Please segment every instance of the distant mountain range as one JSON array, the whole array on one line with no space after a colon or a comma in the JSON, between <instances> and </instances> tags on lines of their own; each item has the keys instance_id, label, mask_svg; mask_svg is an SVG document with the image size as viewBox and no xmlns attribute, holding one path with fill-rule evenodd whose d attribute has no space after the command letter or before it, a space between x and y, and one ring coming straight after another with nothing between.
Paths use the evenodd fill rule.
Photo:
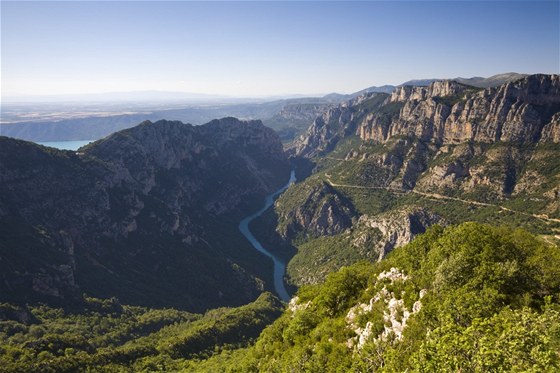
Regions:
<instances>
[{"instance_id":1,"label":"distant mountain range","mask_svg":"<svg viewBox=\"0 0 560 373\"><path fill-rule=\"evenodd\" d=\"M371 92L386 93L391 93L395 88L405 86L427 86L436 81L449 80L457 81L458 82L480 88L496 87L507 82L518 80L528 75L511 72L509 73L498 74L487 78L480 77L464 78L460 77L454 78L439 78L421 79L409 80L397 86L390 85L386 85L378 87L371 87L357 92L349 96L357 97L362 94Z\"/></svg>"},{"instance_id":2,"label":"distant mountain range","mask_svg":"<svg viewBox=\"0 0 560 373\"><path fill-rule=\"evenodd\" d=\"M101 93L79 94L45 95L30 95L8 96L1 97L4 102L48 102L52 103L71 102L160 102L177 101L197 103L204 102L222 102L239 101L240 99L223 95L216 95L196 93L164 91L149 90L149 91L111 92Z\"/></svg>"},{"instance_id":3,"label":"distant mountain range","mask_svg":"<svg viewBox=\"0 0 560 373\"><path fill-rule=\"evenodd\" d=\"M3 96L2 101L6 103L19 102L48 102L52 103L63 102L169 102L177 101L187 103L233 103L273 101L289 99L298 100L307 100L311 97L299 94L256 97L239 97L224 95L168 91L148 90L144 91L114 92L83 94L41 95L25 95ZM381 93L391 93L397 87L406 85L419 86L426 86L437 80L454 80L466 84L482 88L497 86L509 81L520 79L527 75L512 72L495 75L487 78L480 77L462 78L436 78L411 80L396 86L392 85L374 86L349 94L332 93L312 98L314 101L323 100L328 102L345 100L366 93L376 92Z\"/></svg>"},{"instance_id":4,"label":"distant mountain range","mask_svg":"<svg viewBox=\"0 0 560 373\"><path fill-rule=\"evenodd\" d=\"M528 74L522 74L511 72L509 73L498 74L487 78L481 77L477 77L465 78L459 77L451 79L438 79L434 78L428 79L411 80L403 83L398 86L427 86L436 81L451 80L459 82L463 84L481 88L497 87L498 86L508 82L518 80L524 78Z\"/></svg>"},{"instance_id":5,"label":"distant mountain range","mask_svg":"<svg viewBox=\"0 0 560 373\"><path fill-rule=\"evenodd\" d=\"M13 116L8 109L11 102L4 103L2 120L10 123L0 124L0 135L34 141L95 140L120 130L131 127L144 120L156 121L161 119L176 120L197 125L216 118L231 116L243 119L260 119L267 125L279 132L283 141L289 142L302 133L318 114L317 110L327 110L332 106L350 100L366 93L391 93L397 86L385 85L377 87L373 86L351 94L332 93L321 97L298 97L269 100L261 99L234 98L223 96L201 95L193 93L163 92L154 91L84 95L80 98L86 101L102 101L111 99L111 108L123 104L121 112L96 114L100 106L89 109L81 107L77 110L82 112L78 117L72 113L72 107L57 108L54 101L52 110L56 111L56 117L34 113L35 109L32 104L24 109L34 115L31 119L19 115L21 108L17 107ZM485 88L498 85L521 78L526 75L514 73L507 73L485 78L476 77L453 79L464 84ZM425 86L440 79L410 80L400 85ZM54 100L64 101L71 100L73 96L61 96ZM167 102L168 106L153 107L155 102ZM142 102L149 103L150 110L142 110ZM59 112L70 111L66 117ZM134 105L127 109L126 102ZM88 116L88 110L94 111Z\"/></svg>"}]
</instances>

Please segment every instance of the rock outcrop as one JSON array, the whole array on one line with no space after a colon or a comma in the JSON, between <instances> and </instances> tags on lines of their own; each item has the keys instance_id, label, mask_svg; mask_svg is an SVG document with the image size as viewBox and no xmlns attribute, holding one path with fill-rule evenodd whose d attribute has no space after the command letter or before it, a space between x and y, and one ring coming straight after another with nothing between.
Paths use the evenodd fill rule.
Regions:
<instances>
[{"instance_id":1,"label":"rock outcrop","mask_svg":"<svg viewBox=\"0 0 560 373\"><path fill-rule=\"evenodd\" d=\"M373 113L360 124L358 131L362 139L383 142L394 136L415 136L424 141L431 141L440 144L450 144L468 141L491 143L501 141L505 142L532 143L538 142L541 138L545 141L555 141L554 136L550 136L548 130L543 134L543 129L551 120L554 114L560 111L560 75L531 75L518 81L506 83L496 88L489 88L481 91L453 81L434 82L428 87L412 87L408 86L397 88L385 104L403 103L399 115L389 123L384 122L380 116Z\"/></svg>"},{"instance_id":2,"label":"rock outcrop","mask_svg":"<svg viewBox=\"0 0 560 373\"><path fill-rule=\"evenodd\" d=\"M285 238L293 238L297 235L302 233L310 237L325 236L330 236L341 233L352 225L357 213L350 202L333 188L325 182L320 182L305 192L306 199L302 203L298 203L294 209L275 209L281 213L279 219L280 223L278 229L281 236ZM281 203L281 200L276 203Z\"/></svg>"},{"instance_id":3,"label":"rock outcrop","mask_svg":"<svg viewBox=\"0 0 560 373\"><path fill-rule=\"evenodd\" d=\"M445 80L443 81L437 81L432 83L426 87L405 86L397 87L392 93L387 103L417 101L423 101L431 98L458 95L467 91L469 86L467 86L452 80Z\"/></svg>"},{"instance_id":4,"label":"rock outcrop","mask_svg":"<svg viewBox=\"0 0 560 373\"><path fill-rule=\"evenodd\" d=\"M368 247L368 251L377 255L376 260L380 260L391 251L395 248L402 246L412 241L414 237L425 232L427 228L435 224L445 225L445 221L438 215L428 210L420 208L409 208L375 216L361 215L354 229L355 232L353 241L353 245L359 248Z\"/></svg>"},{"instance_id":5,"label":"rock outcrop","mask_svg":"<svg viewBox=\"0 0 560 373\"><path fill-rule=\"evenodd\" d=\"M426 142L432 142L438 144L454 144L469 141L488 143L503 142L528 143L545 142L558 142L558 117L554 115L560 111L560 75L537 74L524 77L519 80L507 82L497 87L481 89L454 81L435 81L426 87L408 86L397 87L390 96L385 96L384 103L374 110L364 112L361 103L372 98L372 94L361 96L330 110L315 120L305 135L300 138L296 150L298 156L313 157L332 148L341 137L355 133L363 139L383 143L396 136L412 136Z\"/></svg>"},{"instance_id":6,"label":"rock outcrop","mask_svg":"<svg viewBox=\"0 0 560 373\"><path fill-rule=\"evenodd\" d=\"M335 107L331 108L315 119L306 132L296 141L294 151L296 156L311 157L319 155L332 149L340 139L355 133L357 124L361 121L362 117L367 114L370 110L378 108L383 102L388 94L378 93L368 93L343 103Z\"/></svg>"},{"instance_id":7,"label":"rock outcrop","mask_svg":"<svg viewBox=\"0 0 560 373\"><path fill-rule=\"evenodd\" d=\"M325 121L319 117L311 126L306 136L300 140L299 156L311 157L326 152L347 135L358 135L363 141L359 148L352 149L348 155L365 163L357 170L366 170L354 178L369 182L361 185L411 189L448 194L452 191L475 194L485 200L499 199L531 190L529 180L544 180L551 176L536 175L532 170L527 176L525 164L532 159L542 159L541 173L548 174L556 168L536 153L546 152L551 157L557 156L557 146L560 142L560 75L537 74L523 77L515 81L509 81L497 87L481 89L453 81L436 81L425 87L401 86L373 110L365 111L363 105L348 103L338 109L353 113L350 120L331 121L331 126L320 126ZM378 145L373 152L361 148L368 144ZM552 206L547 212L553 212Z\"/></svg>"},{"instance_id":8,"label":"rock outcrop","mask_svg":"<svg viewBox=\"0 0 560 373\"><path fill-rule=\"evenodd\" d=\"M560 143L560 111L552 116L550 123L546 124L543 129L542 134L541 142L545 142Z\"/></svg>"},{"instance_id":9,"label":"rock outcrop","mask_svg":"<svg viewBox=\"0 0 560 373\"><path fill-rule=\"evenodd\" d=\"M410 278L397 268L393 267L389 270L379 274L377 280L373 286L375 288L382 288L366 303L361 303L350 308L345 318L348 328L354 332L356 336L349 339L346 344L348 348L352 348L357 352L362 349L367 342L371 340L381 341L396 340L401 340L409 318L421 310L422 306L422 299L427 293L426 289L421 290L418 295L414 294L415 301L411 309L408 310L403 299L404 291L397 295L393 291L389 291L384 283L388 285L392 285L396 283L406 283ZM384 326L381 332L377 336L373 330L374 324L370 321L366 322L365 326L360 325L360 320L367 319L368 314L383 311L383 318Z\"/></svg>"},{"instance_id":10,"label":"rock outcrop","mask_svg":"<svg viewBox=\"0 0 560 373\"><path fill-rule=\"evenodd\" d=\"M296 146L295 151L297 155L311 157L331 149L339 139L351 132L350 125L353 117L351 111L348 106L341 106L330 109L320 116L316 118L307 131L300 139Z\"/></svg>"}]
</instances>

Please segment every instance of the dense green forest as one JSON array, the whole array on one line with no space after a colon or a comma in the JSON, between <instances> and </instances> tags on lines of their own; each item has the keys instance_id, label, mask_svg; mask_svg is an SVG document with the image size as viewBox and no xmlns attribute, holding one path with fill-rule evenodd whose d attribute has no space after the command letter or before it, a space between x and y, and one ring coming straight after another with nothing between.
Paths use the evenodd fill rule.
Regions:
<instances>
[{"instance_id":1,"label":"dense green forest","mask_svg":"<svg viewBox=\"0 0 560 373\"><path fill-rule=\"evenodd\" d=\"M265 293L253 303L237 308L221 308L199 315L171 309L150 309L120 305L117 299L101 300L86 297L81 312L41 306L17 307L4 304L0 309L4 320L0 324L0 363L4 372L46 371L192 371L284 372L447 371L476 372L488 371L529 372L551 372L560 370L560 249L523 230L489 226L476 223L465 223L447 228L435 226L406 246L396 249L383 261L375 263L361 262L332 273L323 284L302 286L279 319L283 306L274 296Z\"/></svg>"},{"instance_id":2,"label":"dense green forest","mask_svg":"<svg viewBox=\"0 0 560 373\"><path fill-rule=\"evenodd\" d=\"M0 313L4 321L0 321L0 370L7 372L56 372L97 371L172 371L193 369L197 362L223 350L230 350L246 346L259 335L263 328L277 318L282 313L282 303L269 293L263 293L256 301L242 307L213 309L202 315L171 309L150 309L141 307L123 306L115 299L102 300L85 297L82 310L66 310L44 306L22 308L7 304L0 305Z\"/></svg>"}]
</instances>

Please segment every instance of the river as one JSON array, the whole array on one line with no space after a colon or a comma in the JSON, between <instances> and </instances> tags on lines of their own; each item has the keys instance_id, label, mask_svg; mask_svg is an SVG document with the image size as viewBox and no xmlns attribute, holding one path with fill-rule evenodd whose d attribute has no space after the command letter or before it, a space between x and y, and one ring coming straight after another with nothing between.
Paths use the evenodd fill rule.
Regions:
<instances>
[{"instance_id":1,"label":"river","mask_svg":"<svg viewBox=\"0 0 560 373\"><path fill-rule=\"evenodd\" d=\"M278 190L266 197L262 208L256 212L244 218L239 224L239 230L247 239L255 249L272 259L274 266L273 274L274 284L274 288L278 296L284 301L288 302L291 299L284 285L284 276L286 269L286 262L267 250L256 238L249 229L250 222L260 216L273 205L275 198L287 189L290 185L296 181L294 169L293 171L292 169L288 183Z\"/></svg>"}]
</instances>

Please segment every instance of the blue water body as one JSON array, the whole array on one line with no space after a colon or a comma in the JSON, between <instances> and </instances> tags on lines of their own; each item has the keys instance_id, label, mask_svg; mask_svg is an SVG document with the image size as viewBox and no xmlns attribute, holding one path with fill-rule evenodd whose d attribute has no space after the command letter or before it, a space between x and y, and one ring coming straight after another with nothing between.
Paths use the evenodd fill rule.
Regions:
<instances>
[{"instance_id":1,"label":"blue water body","mask_svg":"<svg viewBox=\"0 0 560 373\"><path fill-rule=\"evenodd\" d=\"M95 140L81 140L79 141L63 141L41 142L37 142L38 144L63 150L73 150L73 151L77 150L81 147L90 143L94 141Z\"/></svg>"},{"instance_id":2,"label":"blue water body","mask_svg":"<svg viewBox=\"0 0 560 373\"><path fill-rule=\"evenodd\" d=\"M295 171L292 170L288 183L277 191L269 195L265 198L264 205L260 210L246 217L240 222L239 227L240 232L244 235L254 248L268 257L271 258L274 264L273 276L274 280L274 287L277 294L283 301L289 301L290 297L284 285L284 276L286 269L286 262L269 251L257 240L250 230L249 227L250 222L260 216L273 205L275 198L287 189L292 184L296 181L295 175Z\"/></svg>"}]
</instances>

